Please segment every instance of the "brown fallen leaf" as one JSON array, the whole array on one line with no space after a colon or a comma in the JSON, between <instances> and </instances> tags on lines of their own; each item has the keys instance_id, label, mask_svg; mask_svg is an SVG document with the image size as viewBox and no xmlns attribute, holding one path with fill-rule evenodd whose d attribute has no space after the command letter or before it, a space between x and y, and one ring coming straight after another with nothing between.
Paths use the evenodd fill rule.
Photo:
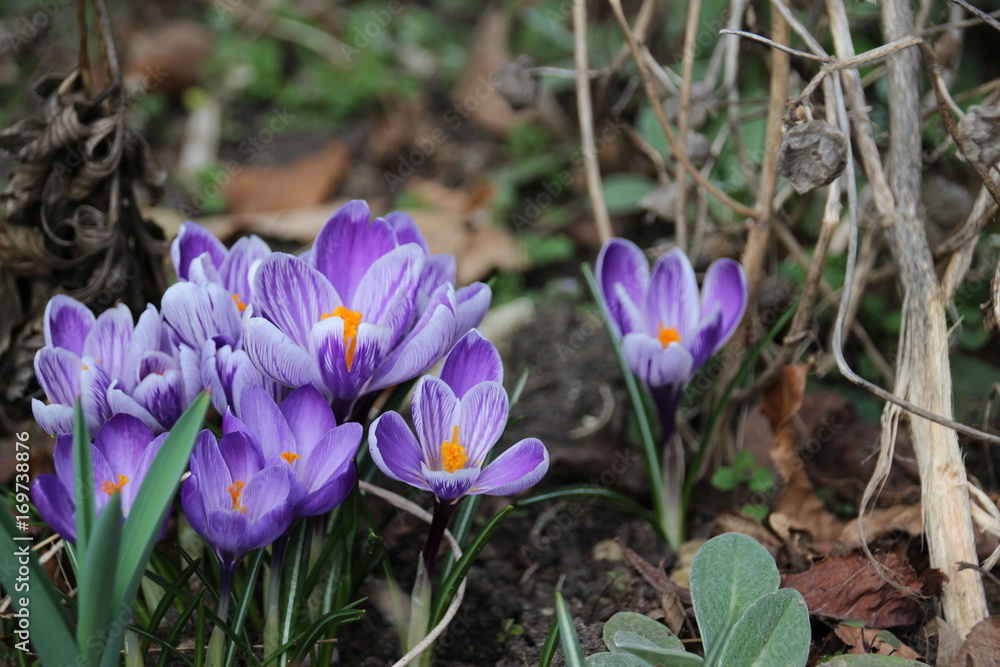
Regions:
<instances>
[{"instance_id":1,"label":"brown fallen leaf","mask_svg":"<svg viewBox=\"0 0 1000 667\"><path fill-rule=\"evenodd\" d=\"M983 620L973 627L954 660L951 663L951 667L1000 667L1000 617L994 616Z\"/></svg>"},{"instance_id":2,"label":"brown fallen leaf","mask_svg":"<svg viewBox=\"0 0 1000 667\"><path fill-rule=\"evenodd\" d=\"M214 40L211 31L197 22L186 20L174 20L136 32L127 38L127 59L123 68L124 80L131 90L161 90L170 97L177 99L188 88L200 83L202 64L212 52Z\"/></svg>"},{"instance_id":3,"label":"brown fallen leaf","mask_svg":"<svg viewBox=\"0 0 1000 667\"><path fill-rule=\"evenodd\" d=\"M847 653L853 655L878 655L891 656L908 660L917 660L922 656L893 636L886 636L886 631L868 627L859 627L852 625L839 624L835 629L835 634L849 647Z\"/></svg>"},{"instance_id":4,"label":"brown fallen leaf","mask_svg":"<svg viewBox=\"0 0 1000 667\"><path fill-rule=\"evenodd\" d=\"M528 267L528 258L523 248L509 231L493 224L488 208L495 191L491 184L484 183L466 190L448 187L436 181L412 178L405 191L426 206L407 209L426 237L432 253L453 253L457 259L457 283L464 284L483 278L496 269L520 271Z\"/></svg>"},{"instance_id":5,"label":"brown fallen leaf","mask_svg":"<svg viewBox=\"0 0 1000 667\"><path fill-rule=\"evenodd\" d=\"M720 534L730 532L737 532L749 536L761 544L773 554L782 546L782 542L776 538L759 520L742 512L730 511L722 511L716 516L712 534Z\"/></svg>"},{"instance_id":6,"label":"brown fallen leaf","mask_svg":"<svg viewBox=\"0 0 1000 667\"><path fill-rule=\"evenodd\" d=\"M341 182L351 164L350 152L346 144L338 140L332 140L316 153L309 154L286 166L278 167L241 166L232 176L225 189L228 212L237 214L262 212L313 206L323 203Z\"/></svg>"},{"instance_id":7,"label":"brown fallen leaf","mask_svg":"<svg viewBox=\"0 0 1000 667\"><path fill-rule=\"evenodd\" d=\"M827 510L823 502L815 495L813 486L798 451L798 434L793 419L803 404L808 365L786 366L762 400L760 409L770 422L775 437L771 455L779 475L786 481L785 487L776 501L768 520L773 530L787 542L791 540L791 531L806 532L815 541L832 541L838 537L842 529L843 522Z\"/></svg>"},{"instance_id":8,"label":"brown fallen leaf","mask_svg":"<svg viewBox=\"0 0 1000 667\"><path fill-rule=\"evenodd\" d=\"M921 535L923 530L921 509L919 505L903 505L899 506L873 510L864 516L865 539L870 543L891 532L902 531L913 537ZM859 520L855 519L845 524L837 541L843 542L849 549L859 546L861 542Z\"/></svg>"},{"instance_id":9,"label":"brown fallen leaf","mask_svg":"<svg viewBox=\"0 0 1000 667\"><path fill-rule=\"evenodd\" d=\"M832 554L814 563L810 569L803 572L783 576L781 585L796 589L802 594L812 614L838 620L860 619L867 627L882 628L914 624L919 618L920 603L919 596L937 594L942 580L937 570L928 570L919 577L904 556L894 551L874 553L874 559L883 566L885 575L892 578L893 582L887 581L863 553ZM910 591L910 595L902 592L897 586Z\"/></svg>"}]
</instances>

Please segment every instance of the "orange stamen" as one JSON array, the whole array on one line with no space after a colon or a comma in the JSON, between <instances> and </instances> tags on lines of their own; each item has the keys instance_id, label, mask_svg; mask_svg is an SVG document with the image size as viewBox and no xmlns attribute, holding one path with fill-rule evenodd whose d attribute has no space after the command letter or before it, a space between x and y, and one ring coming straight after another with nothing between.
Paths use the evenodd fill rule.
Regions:
<instances>
[{"instance_id":1,"label":"orange stamen","mask_svg":"<svg viewBox=\"0 0 1000 667\"><path fill-rule=\"evenodd\" d=\"M321 315L321 320L331 317L340 317L344 322L344 341L347 370L351 370L355 353L356 352L358 329L363 317L362 312L351 310L343 306L338 306L333 313L329 313Z\"/></svg>"},{"instance_id":2,"label":"orange stamen","mask_svg":"<svg viewBox=\"0 0 1000 667\"><path fill-rule=\"evenodd\" d=\"M464 467L468 460L467 452L465 447L459 444L459 427L455 425L451 441L444 441L441 446L442 463L444 470L449 473L453 473L457 470Z\"/></svg>"},{"instance_id":3,"label":"orange stamen","mask_svg":"<svg viewBox=\"0 0 1000 667\"><path fill-rule=\"evenodd\" d=\"M289 452L284 452L279 456L284 460L290 465L294 463L294 461L298 460L302 456Z\"/></svg>"},{"instance_id":4,"label":"orange stamen","mask_svg":"<svg viewBox=\"0 0 1000 667\"><path fill-rule=\"evenodd\" d=\"M109 496L116 492L120 492L125 485L131 481L129 477L121 474L117 476L117 483L114 483L109 480L106 480L101 483L101 490Z\"/></svg>"},{"instance_id":5,"label":"orange stamen","mask_svg":"<svg viewBox=\"0 0 1000 667\"><path fill-rule=\"evenodd\" d=\"M247 304L241 300L240 295L235 293L231 295L231 297L235 303L241 313L245 311Z\"/></svg>"},{"instance_id":6,"label":"orange stamen","mask_svg":"<svg viewBox=\"0 0 1000 667\"><path fill-rule=\"evenodd\" d=\"M241 502L241 497L243 490L246 485L243 481L234 481L227 489L232 499L232 508L241 512L242 513L246 513L246 509Z\"/></svg>"},{"instance_id":7,"label":"orange stamen","mask_svg":"<svg viewBox=\"0 0 1000 667\"><path fill-rule=\"evenodd\" d=\"M680 342L682 338L679 332L674 328L666 328L660 325L659 329L658 338L664 348L666 348L670 343Z\"/></svg>"}]
</instances>

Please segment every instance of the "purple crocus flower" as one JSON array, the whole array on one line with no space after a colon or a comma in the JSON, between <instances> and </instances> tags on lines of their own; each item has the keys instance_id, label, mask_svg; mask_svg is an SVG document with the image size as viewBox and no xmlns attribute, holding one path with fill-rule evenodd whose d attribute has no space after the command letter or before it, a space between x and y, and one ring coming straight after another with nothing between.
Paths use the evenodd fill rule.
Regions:
<instances>
[{"instance_id":1,"label":"purple crocus flower","mask_svg":"<svg viewBox=\"0 0 1000 667\"><path fill-rule=\"evenodd\" d=\"M412 401L412 412L416 437L397 412L387 411L373 422L369 435L369 448L373 461L387 476L435 494L433 519L423 554L423 562L428 578L432 577L438 549L452 512L463 496L476 494L510 495L536 484L548 469L549 457L544 445L537 438L527 438L515 444L488 465L485 460L505 429L508 415L508 399L502 385L503 366L495 347L474 329L461 338L448 355L439 378L424 375L416 384Z\"/></svg>"},{"instance_id":2,"label":"purple crocus flower","mask_svg":"<svg viewBox=\"0 0 1000 667\"><path fill-rule=\"evenodd\" d=\"M445 362L440 378L424 376L417 383L411 404L416 437L397 412L388 411L373 421L369 437L370 452L375 463L389 477L434 493L440 500L451 502L470 494L511 495L535 484L547 471L549 460L545 446L537 438L527 438L512 446L491 463L484 466L487 457L505 429L508 415L508 399L502 385L502 363L494 346L473 329L457 343Z\"/></svg>"},{"instance_id":3,"label":"purple crocus flower","mask_svg":"<svg viewBox=\"0 0 1000 667\"><path fill-rule=\"evenodd\" d=\"M370 212L366 203L357 200L342 207L321 229L311 252L303 259L276 252L263 261L255 273L253 288L255 303L247 310L255 315L244 320L243 346L253 363L267 376L286 386L297 387L312 383L330 400L339 421L362 419L369 400L377 391L408 380L425 371L447 352L464 326L473 326L484 315L484 287L469 291L461 302L452 284L446 280L438 284L424 272L429 258L424 244L411 242L416 229L398 220L395 225L379 217L369 223Z\"/></svg>"},{"instance_id":4,"label":"purple crocus flower","mask_svg":"<svg viewBox=\"0 0 1000 667\"><path fill-rule=\"evenodd\" d=\"M611 239L603 247L597 263L596 277L601 299L615 334L621 338L622 354L631 371L648 386L659 413L663 448L662 459L647 455L655 509L662 534L675 549L682 543L684 512L684 453L682 445L675 437L677 407L690 378L731 336L743 316L748 296L747 280L740 264L730 259L720 259L709 265L700 297L694 272L685 254L676 248L659 258L651 273L643 253L635 244L623 239Z\"/></svg>"},{"instance_id":5,"label":"purple crocus flower","mask_svg":"<svg viewBox=\"0 0 1000 667\"><path fill-rule=\"evenodd\" d=\"M288 466L293 472L288 502L293 505L295 519L324 514L340 504L353 488L356 477L354 459L362 437L362 425L353 422L338 426L329 403L311 383L295 390L278 405L261 387L253 385L246 387L242 396L240 418L228 411L223 420L223 433L244 432L252 439L263 454L265 465Z\"/></svg>"},{"instance_id":6,"label":"purple crocus flower","mask_svg":"<svg viewBox=\"0 0 1000 667\"><path fill-rule=\"evenodd\" d=\"M252 301L251 275L263 259L272 254L267 244L255 236L241 238L229 250L205 228L191 222L185 222L171 247L171 255L179 280L165 292L162 302L163 319L170 327L172 341L187 390L195 394L205 387L212 387L212 405L221 413L238 401L244 387L250 384L262 385L274 398L284 395L284 389L258 372L242 348L242 314Z\"/></svg>"},{"instance_id":7,"label":"purple crocus flower","mask_svg":"<svg viewBox=\"0 0 1000 667\"><path fill-rule=\"evenodd\" d=\"M138 418L124 413L113 417L101 427L91 447L94 487L92 494L97 516L101 513L113 493L120 493L123 518L128 515L141 485L160 447L167 437L166 433L157 436ZM58 437L54 452L55 475L42 474L33 482L32 497L42 519L66 540L76 544L76 510L74 500L74 478L72 454L73 435L63 434Z\"/></svg>"},{"instance_id":8,"label":"purple crocus flower","mask_svg":"<svg viewBox=\"0 0 1000 667\"><path fill-rule=\"evenodd\" d=\"M123 412L139 417L155 432L162 432L171 427L193 398L185 393L178 363L169 352L159 313L150 304L134 326L130 311L124 304L106 311L96 318L89 308L69 296L57 295L48 302L44 316L44 346L35 356L35 373L50 403L33 399L32 408L35 419L46 432L53 434L72 432L73 406L77 397L81 397L88 430L92 437L112 415Z\"/></svg>"},{"instance_id":9,"label":"purple crocus flower","mask_svg":"<svg viewBox=\"0 0 1000 667\"><path fill-rule=\"evenodd\" d=\"M746 306L748 290L745 274L739 262L726 258L713 262L707 270L700 299L695 275L688 258L680 249L674 249L659 258L650 274L647 261L641 250L632 242L615 238L605 244L598 259L596 275L604 307L616 332L622 339L622 350L629 367L651 390L661 407L673 412L688 381L701 366L726 343L740 322Z\"/></svg>"},{"instance_id":10,"label":"purple crocus flower","mask_svg":"<svg viewBox=\"0 0 1000 667\"><path fill-rule=\"evenodd\" d=\"M199 434L191 459L191 475L182 483L181 498L183 511L194 530L211 545L220 563L223 574L223 597L227 600L235 567L248 553L272 543L288 529L293 518L292 505L288 501L292 485L290 468L285 465L267 465L263 454L250 436L240 431L225 434L219 442L208 429Z\"/></svg>"}]
</instances>

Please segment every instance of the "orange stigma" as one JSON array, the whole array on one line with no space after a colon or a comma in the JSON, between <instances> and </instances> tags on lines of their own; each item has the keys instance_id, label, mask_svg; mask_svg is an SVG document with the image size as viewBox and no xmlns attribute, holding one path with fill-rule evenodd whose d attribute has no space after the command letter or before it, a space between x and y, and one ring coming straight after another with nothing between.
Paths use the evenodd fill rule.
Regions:
<instances>
[{"instance_id":1,"label":"orange stigma","mask_svg":"<svg viewBox=\"0 0 1000 667\"><path fill-rule=\"evenodd\" d=\"M441 449L442 464L445 471L449 473L453 473L457 470L464 467L468 460L468 458L465 447L459 444L459 428L456 424L454 428L451 440L442 442Z\"/></svg>"},{"instance_id":2,"label":"orange stigma","mask_svg":"<svg viewBox=\"0 0 1000 667\"><path fill-rule=\"evenodd\" d=\"M671 327L665 328L661 324L659 328L658 339L663 347L665 348L672 343L679 342L683 339L677 329Z\"/></svg>"},{"instance_id":3,"label":"orange stigma","mask_svg":"<svg viewBox=\"0 0 1000 667\"><path fill-rule=\"evenodd\" d=\"M331 317L340 317L344 322L344 344L347 370L350 371L352 367L357 344L358 329L363 317L362 312L351 310L343 306L338 306L333 313L323 314L321 320Z\"/></svg>"},{"instance_id":4,"label":"orange stigma","mask_svg":"<svg viewBox=\"0 0 1000 667\"><path fill-rule=\"evenodd\" d=\"M279 456L284 460L290 465L294 463L294 461L298 460L302 456L289 452L284 452Z\"/></svg>"},{"instance_id":5,"label":"orange stigma","mask_svg":"<svg viewBox=\"0 0 1000 667\"><path fill-rule=\"evenodd\" d=\"M231 297L235 303L241 313L245 311L247 304L241 300L240 295L235 293L231 295Z\"/></svg>"},{"instance_id":6,"label":"orange stigma","mask_svg":"<svg viewBox=\"0 0 1000 667\"><path fill-rule=\"evenodd\" d=\"M243 481L234 481L227 489L232 499L232 508L241 512L242 513L246 513L246 509L241 502L241 497L243 490L246 485Z\"/></svg>"},{"instance_id":7,"label":"orange stigma","mask_svg":"<svg viewBox=\"0 0 1000 667\"><path fill-rule=\"evenodd\" d=\"M130 478L124 475L117 475L117 483L114 483L109 480L106 480L101 483L101 490L109 496L117 492L120 492L125 485L130 482Z\"/></svg>"}]
</instances>

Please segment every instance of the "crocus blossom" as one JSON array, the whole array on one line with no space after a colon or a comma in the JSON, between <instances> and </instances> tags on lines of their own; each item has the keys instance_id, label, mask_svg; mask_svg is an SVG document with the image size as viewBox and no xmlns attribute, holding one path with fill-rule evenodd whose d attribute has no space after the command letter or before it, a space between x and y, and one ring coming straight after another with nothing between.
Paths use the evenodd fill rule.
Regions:
<instances>
[{"instance_id":1,"label":"crocus blossom","mask_svg":"<svg viewBox=\"0 0 1000 667\"><path fill-rule=\"evenodd\" d=\"M604 307L616 332L622 339L622 351L631 370L649 386L655 397L670 404L672 411L689 380L705 361L723 346L735 330L745 310L748 291L745 274L739 262L726 258L713 262L708 268L700 297L694 272L686 255L679 249L673 249L658 259L651 274L643 252L632 242L622 239L612 239L604 245L598 260L596 274Z\"/></svg>"},{"instance_id":2,"label":"crocus blossom","mask_svg":"<svg viewBox=\"0 0 1000 667\"><path fill-rule=\"evenodd\" d=\"M245 432L263 452L265 465L287 466L293 472L288 502L293 505L295 519L324 514L340 504L353 488L356 477L354 459L362 437L362 425L353 422L338 426L331 408L320 392L311 384L295 390L278 405L261 387L253 385L246 387L242 396L240 418L228 411L223 422L223 433Z\"/></svg>"},{"instance_id":3,"label":"crocus blossom","mask_svg":"<svg viewBox=\"0 0 1000 667\"><path fill-rule=\"evenodd\" d=\"M243 346L253 363L268 377L291 388L313 383L332 403L337 418L342 421L362 419L363 397L372 397L374 392L411 379L425 371L446 353L461 332L459 326L474 326L485 313L485 286L464 292L467 298L460 299L444 271L424 272L429 260L425 245L413 240L420 232L400 218L394 224L380 217L369 222L370 212L366 203L356 200L339 209L320 231L313 248L303 259L276 252L262 261L253 278L254 301L244 320ZM444 276L440 284L428 276Z\"/></svg>"},{"instance_id":4,"label":"crocus blossom","mask_svg":"<svg viewBox=\"0 0 1000 667\"><path fill-rule=\"evenodd\" d=\"M179 364L171 352L159 314L154 307L148 306L134 326L131 313L124 304L96 316L85 305L67 295L57 295L48 302L44 316L44 347L35 355L35 374L48 399L47 404L33 398L32 408L35 419L46 432L53 434L72 432L73 406L77 397L81 397L88 430L92 437L113 414L126 413L139 417L156 433L168 430L195 396L186 394Z\"/></svg>"},{"instance_id":5,"label":"crocus blossom","mask_svg":"<svg viewBox=\"0 0 1000 667\"><path fill-rule=\"evenodd\" d=\"M544 445L537 438L527 438L512 446L488 465L484 465L488 455L503 433L508 418L508 399L502 385L502 364L494 346L474 329L462 337L448 356L440 377L424 376L417 383L411 404L416 436L397 412L386 412L373 422L369 437L370 452L375 463L389 477L434 493L441 501L453 501L470 494L511 495L535 484L547 472L549 457Z\"/></svg>"},{"instance_id":6,"label":"crocus blossom","mask_svg":"<svg viewBox=\"0 0 1000 667\"><path fill-rule=\"evenodd\" d=\"M172 342L188 394L197 394L203 387L212 387L212 405L221 413L238 402L244 387L250 384L262 385L274 398L286 394L280 386L260 373L242 348L242 315L252 300L251 275L263 259L272 254L267 244L255 236L241 238L229 250L205 228L191 222L185 222L171 247L171 255L179 281L166 290L161 307L163 318L170 329Z\"/></svg>"},{"instance_id":7,"label":"crocus blossom","mask_svg":"<svg viewBox=\"0 0 1000 667\"><path fill-rule=\"evenodd\" d=\"M256 442L245 433L237 431L224 435L219 442L207 428L199 434L190 462L191 474L182 484L181 497L183 512L194 529L213 549L223 570L224 580L231 577L236 565L250 552L268 545L283 534L291 524L293 517L292 505L288 501L292 487L291 472L288 466L268 465Z\"/></svg>"},{"instance_id":8,"label":"crocus blossom","mask_svg":"<svg viewBox=\"0 0 1000 667\"><path fill-rule=\"evenodd\" d=\"M93 498L97 516L101 513L113 493L120 493L123 517L127 517L148 470L167 434L156 435L138 418L124 413L113 417L101 427L91 447L94 488L88 498ZM73 435L64 434L57 437L54 453L55 475L42 474L33 482L32 497L42 519L66 540L72 543L76 542L76 515L72 453Z\"/></svg>"}]
</instances>

